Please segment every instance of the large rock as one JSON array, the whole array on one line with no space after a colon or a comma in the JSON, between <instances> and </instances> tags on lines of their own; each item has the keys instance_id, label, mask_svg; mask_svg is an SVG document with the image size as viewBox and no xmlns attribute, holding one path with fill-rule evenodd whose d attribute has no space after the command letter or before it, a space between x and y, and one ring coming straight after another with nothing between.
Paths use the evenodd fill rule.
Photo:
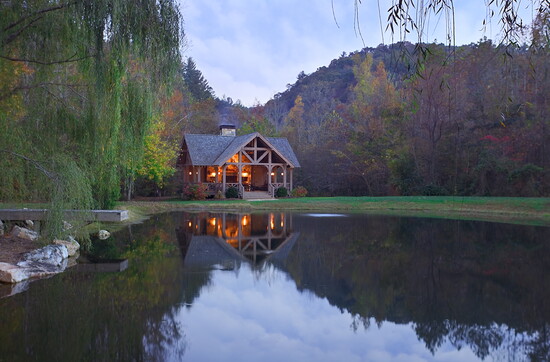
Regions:
<instances>
[{"instance_id":1,"label":"large rock","mask_svg":"<svg viewBox=\"0 0 550 362\"><path fill-rule=\"evenodd\" d=\"M25 280L29 278L26 268L21 267L8 263L0 262L0 281L7 283L16 283Z\"/></svg>"},{"instance_id":2,"label":"large rock","mask_svg":"<svg viewBox=\"0 0 550 362\"><path fill-rule=\"evenodd\" d=\"M63 268L60 271L64 270L66 265L66 260L68 257L68 249L63 245L49 245L42 248L28 252L23 255L22 260L17 263L18 266L25 267L38 267L54 271L57 268Z\"/></svg>"},{"instance_id":3,"label":"large rock","mask_svg":"<svg viewBox=\"0 0 550 362\"><path fill-rule=\"evenodd\" d=\"M108 231L104 230L100 230L98 233L98 237L100 240L104 240L110 237L110 233Z\"/></svg>"},{"instance_id":4,"label":"large rock","mask_svg":"<svg viewBox=\"0 0 550 362\"><path fill-rule=\"evenodd\" d=\"M80 248L80 244L71 236L69 236L68 240L59 240L57 239L53 241L53 244L58 245L64 245L67 249L69 258L75 255L76 255Z\"/></svg>"},{"instance_id":5,"label":"large rock","mask_svg":"<svg viewBox=\"0 0 550 362\"><path fill-rule=\"evenodd\" d=\"M17 237L30 240L33 241L37 240L39 238L39 234L37 232L24 228L20 227L16 225L17 226L14 226L11 232L11 235Z\"/></svg>"}]
</instances>

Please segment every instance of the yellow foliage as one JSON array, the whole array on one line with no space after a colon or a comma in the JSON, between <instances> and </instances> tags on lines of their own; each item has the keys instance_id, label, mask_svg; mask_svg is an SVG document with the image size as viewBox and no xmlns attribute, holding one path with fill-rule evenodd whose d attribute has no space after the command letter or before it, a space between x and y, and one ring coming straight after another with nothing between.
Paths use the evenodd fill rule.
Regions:
<instances>
[{"instance_id":1,"label":"yellow foliage","mask_svg":"<svg viewBox=\"0 0 550 362\"><path fill-rule=\"evenodd\" d=\"M170 142L165 140L160 136L164 133L165 125L162 121L158 121L153 124L150 134L145 138L145 150L142 165L138 169L138 175L139 175L155 182L159 187L163 188L165 178L175 174L175 163L178 153L178 145L174 142Z\"/></svg>"},{"instance_id":2,"label":"yellow foliage","mask_svg":"<svg viewBox=\"0 0 550 362\"><path fill-rule=\"evenodd\" d=\"M13 62L0 59L0 113L15 121L25 115L25 111L23 102L23 98L20 92L16 92L17 88L21 86L24 77L33 73L33 69L22 62Z\"/></svg>"}]
</instances>

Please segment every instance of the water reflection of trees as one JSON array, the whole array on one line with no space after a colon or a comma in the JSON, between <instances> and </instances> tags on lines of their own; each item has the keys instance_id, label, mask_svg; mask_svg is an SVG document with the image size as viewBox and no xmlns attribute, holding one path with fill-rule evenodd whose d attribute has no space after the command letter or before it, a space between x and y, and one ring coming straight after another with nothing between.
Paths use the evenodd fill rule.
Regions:
<instances>
[{"instance_id":1,"label":"water reflection of trees","mask_svg":"<svg viewBox=\"0 0 550 362\"><path fill-rule=\"evenodd\" d=\"M378 324L388 320L397 323L411 323L416 333L430 351L435 352L445 341L458 348L468 345L480 359L488 356L496 349L507 348L509 355L527 355L537 360L549 360L548 326L550 322L550 308L545 302L550 296L545 277L549 269L550 247L545 241L548 228L518 226L501 224L405 218L390 218L358 215L336 220L327 218L311 219L296 216L293 226L302 233L284 267L300 288L310 290L321 297L325 297L333 304L352 313L354 317L351 328L369 327L371 318Z\"/></svg>"},{"instance_id":2,"label":"water reflection of trees","mask_svg":"<svg viewBox=\"0 0 550 362\"><path fill-rule=\"evenodd\" d=\"M129 268L122 273L81 273L75 269L47 280L33 283L27 292L0 301L0 341L0 360L12 361L25 360L96 361L127 360L155 360L180 359L185 352L186 344L182 327L175 318L183 292L182 274L176 271L182 266L174 235L166 235L166 230L174 230L173 220L169 218L159 218L142 225L134 225L132 242L127 244L128 234L118 234L113 236L125 241L115 246L106 246L102 252L108 249L111 257L126 257L130 259Z\"/></svg>"},{"instance_id":3,"label":"water reflection of trees","mask_svg":"<svg viewBox=\"0 0 550 362\"><path fill-rule=\"evenodd\" d=\"M358 329L388 321L411 326L430 351L435 352L446 342L458 349L468 345L479 358L489 357L497 349L506 353L505 359L550 360L550 306L544 302L550 299L550 291L546 278L550 265L550 246L546 241L547 228L518 226L501 224L404 218L392 218L358 215L341 218L308 218L297 215L292 218L270 218L254 231L248 218L243 226L243 215L225 225L250 229L250 235L260 236L272 226L292 224L292 233L301 235L291 248L285 249L285 240L276 245L282 258L265 257L269 264L255 270L273 272L273 265L285 271L294 281L299 289L312 292L353 315L351 328ZM44 355L53 360L155 360L178 359L185 353L185 334L176 317L180 307L191 305L203 289L211 283L211 268L187 270L183 262L189 248L189 224L185 214L178 213L165 217L158 217L114 237L125 242L110 241L96 250L99 257L130 257L130 267L122 274L98 274L70 272L34 284L27 292L0 301L0 359L41 359ZM193 228L217 229L219 222L205 219L205 223L192 224Z\"/></svg>"}]
</instances>

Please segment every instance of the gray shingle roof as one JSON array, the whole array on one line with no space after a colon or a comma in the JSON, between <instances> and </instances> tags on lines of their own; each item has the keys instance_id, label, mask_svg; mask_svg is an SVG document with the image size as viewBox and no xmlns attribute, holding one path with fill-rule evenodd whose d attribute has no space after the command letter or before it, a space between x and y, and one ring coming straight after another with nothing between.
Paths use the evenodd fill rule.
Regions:
<instances>
[{"instance_id":1,"label":"gray shingle roof","mask_svg":"<svg viewBox=\"0 0 550 362\"><path fill-rule=\"evenodd\" d=\"M192 164L196 166L203 166L214 165L216 160L222 151L226 149L229 144L234 141L235 137L231 136L210 135L198 134L185 134L184 141L187 147Z\"/></svg>"},{"instance_id":2,"label":"gray shingle roof","mask_svg":"<svg viewBox=\"0 0 550 362\"><path fill-rule=\"evenodd\" d=\"M299 162L291 146L286 138L281 138L267 137L266 139L290 162L291 162L294 167L300 167Z\"/></svg>"},{"instance_id":3,"label":"gray shingle roof","mask_svg":"<svg viewBox=\"0 0 550 362\"><path fill-rule=\"evenodd\" d=\"M231 265L235 268L241 262L248 261L239 252L223 240L223 239L212 236L200 235L202 236L193 235L184 258L184 266L190 268L195 268L199 267L206 268L216 265L219 265L227 267Z\"/></svg>"},{"instance_id":4,"label":"gray shingle roof","mask_svg":"<svg viewBox=\"0 0 550 362\"><path fill-rule=\"evenodd\" d=\"M203 135L205 134L184 134L184 141L187 146L191 163L196 166L222 165L240 149L250 142L254 138L259 136L269 142L276 152L288 161L294 167L300 167L298 160L286 138L263 137L258 132L240 136Z\"/></svg>"},{"instance_id":5,"label":"gray shingle roof","mask_svg":"<svg viewBox=\"0 0 550 362\"><path fill-rule=\"evenodd\" d=\"M247 144L253 139L255 134L251 134L233 137L234 139L219 155L216 159L214 164L222 165L243 147Z\"/></svg>"}]
</instances>

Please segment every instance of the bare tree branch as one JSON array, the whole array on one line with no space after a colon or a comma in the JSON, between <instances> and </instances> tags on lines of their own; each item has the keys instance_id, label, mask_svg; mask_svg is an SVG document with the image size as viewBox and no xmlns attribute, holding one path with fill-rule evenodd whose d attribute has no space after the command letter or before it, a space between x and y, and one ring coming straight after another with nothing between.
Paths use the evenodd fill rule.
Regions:
<instances>
[{"instance_id":1,"label":"bare tree branch","mask_svg":"<svg viewBox=\"0 0 550 362\"><path fill-rule=\"evenodd\" d=\"M43 82L45 83L40 83L29 85L22 86L18 86L13 88L9 91L3 94L0 94L0 102L10 97L14 94L20 91L28 90L45 87L46 86L60 86L67 87L82 98L86 98L74 90L73 87L88 87L88 84L73 84L63 83L47 82Z\"/></svg>"},{"instance_id":2,"label":"bare tree branch","mask_svg":"<svg viewBox=\"0 0 550 362\"><path fill-rule=\"evenodd\" d=\"M39 162L26 156L20 154L9 150L4 149L0 149L0 152L3 152L24 160L30 163L37 169L53 181L57 182L59 180L59 176L58 174L47 169Z\"/></svg>"},{"instance_id":3,"label":"bare tree branch","mask_svg":"<svg viewBox=\"0 0 550 362\"><path fill-rule=\"evenodd\" d=\"M10 29L15 27L28 19L36 16L50 12L59 10L73 5L77 4L77 0L73 2L67 3L52 7L39 10L33 13L27 15L21 18L17 21L13 23L12 23L3 29L3 31L6 31Z\"/></svg>"},{"instance_id":4,"label":"bare tree branch","mask_svg":"<svg viewBox=\"0 0 550 362\"><path fill-rule=\"evenodd\" d=\"M14 33L13 33L6 37L6 39L3 43L2 45L6 45L10 43L18 37L22 32L28 28L33 24L39 20L43 18L41 16L39 17L34 19L24 26Z\"/></svg>"},{"instance_id":5,"label":"bare tree branch","mask_svg":"<svg viewBox=\"0 0 550 362\"><path fill-rule=\"evenodd\" d=\"M88 55L78 58L73 58L77 55L76 52L73 56L67 59L63 60L47 62L43 61L28 59L15 58L6 56L0 55L0 58L11 61L18 62L24 62L42 65L51 65L67 63L80 61L89 58L93 57L93 55Z\"/></svg>"}]
</instances>

